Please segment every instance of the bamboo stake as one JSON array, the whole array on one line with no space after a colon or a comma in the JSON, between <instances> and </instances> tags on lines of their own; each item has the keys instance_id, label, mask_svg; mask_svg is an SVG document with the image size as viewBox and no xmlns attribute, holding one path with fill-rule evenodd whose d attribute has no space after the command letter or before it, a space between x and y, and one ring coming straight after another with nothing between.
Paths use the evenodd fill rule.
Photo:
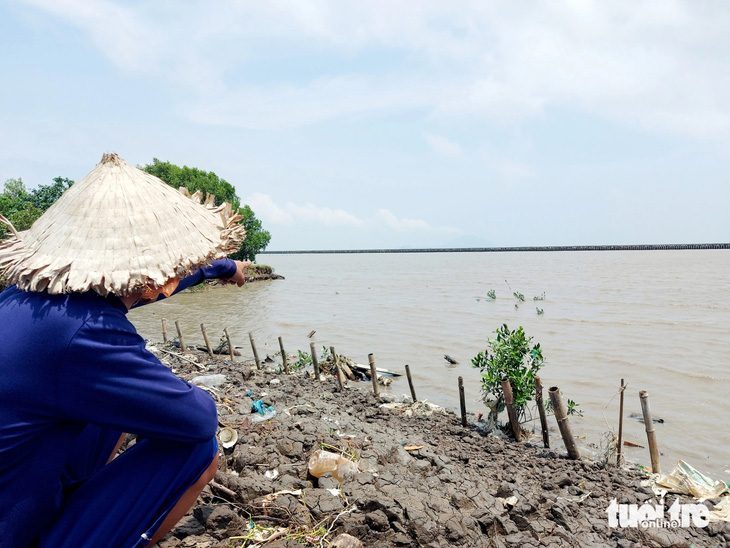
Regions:
<instances>
[{"instance_id":1,"label":"bamboo stake","mask_svg":"<svg viewBox=\"0 0 730 548\"><path fill-rule=\"evenodd\" d=\"M209 355L212 359L213 355L213 352L204 323L201 323L200 325L205 344Z\"/></svg>"},{"instance_id":2,"label":"bamboo stake","mask_svg":"<svg viewBox=\"0 0 730 548\"><path fill-rule=\"evenodd\" d=\"M181 352L185 352L186 348L183 336L180 325L179 320L176 320L175 323L179 338Z\"/></svg>"},{"instance_id":3,"label":"bamboo stake","mask_svg":"<svg viewBox=\"0 0 730 548\"><path fill-rule=\"evenodd\" d=\"M283 341L281 336L279 336L278 339L280 347L282 359L283 367L285 374L289 375L290 373L287 360L287 356L284 348Z\"/></svg>"},{"instance_id":4,"label":"bamboo stake","mask_svg":"<svg viewBox=\"0 0 730 548\"><path fill-rule=\"evenodd\" d=\"M649 406L648 395L648 391L640 391L639 393L641 404L650 453L652 471L655 475L661 473L660 467L659 456L655 433L654 426Z\"/></svg>"},{"instance_id":5,"label":"bamboo stake","mask_svg":"<svg viewBox=\"0 0 730 548\"><path fill-rule=\"evenodd\" d=\"M252 332L249 332L249 337L253 352L257 369L258 370L262 369L261 368L261 364L256 347L254 338Z\"/></svg>"},{"instance_id":6,"label":"bamboo stake","mask_svg":"<svg viewBox=\"0 0 730 548\"><path fill-rule=\"evenodd\" d=\"M622 450L622 437L623 419L624 401L624 397L625 387L624 380L622 377L621 381L620 398L620 409L619 418L618 435L617 458L617 466L621 466Z\"/></svg>"},{"instance_id":7,"label":"bamboo stake","mask_svg":"<svg viewBox=\"0 0 730 548\"><path fill-rule=\"evenodd\" d=\"M514 401L511 385L508 378L502 379L501 384L505 400L505 404L507 409L510 423L516 441L521 441L521 430L517 418L516 412L513 405Z\"/></svg>"},{"instance_id":8,"label":"bamboo stake","mask_svg":"<svg viewBox=\"0 0 730 548\"><path fill-rule=\"evenodd\" d=\"M167 328L166 322L166 318L162 318L162 329L163 343L166 344L168 343Z\"/></svg>"},{"instance_id":9,"label":"bamboo stake","mask_svg":"<svg viewBox=\"0 0 730 548\"><path fill-rule=\"evenodd\" d=\"M234 363L235 361L235 357L234 350L227 328L224 328L224 332L229 347L229 351L231 362Z\"/></svg>"},{"instance_id":10,"label":"bamboo stake","mask_svg":"<svg viewBox=\"0 0 730 548\"><path fill-rule=\"evenodd\" d=\"M545 448L550 448L548 424L543 400L543 389L540 377L536 375L535 380L535 397L538 409L540 419L543 442Z\"/></svg>"},{"instance_id":11,"label":"bamboo stake","mask_svg":"<svg viewBox=\"0 0 730 548\"><path fill-rule=\"evenodd\" d=\"M332 356L335 367L335 374L337 379L339 390L342 391L344 390L343 377L341 370L339 366L337 357L334 346L330 346L330 352Z\"/></svg>"},{"instance_id":12,"label":"bamboo stake","mask_svg":"<svg viewBox=\"0 0 730 548\"><path fill-rule=\"evenodd\" d=\"M560 392L558 387L554 386L548 390L549 396L553 406L553 410L567 451L570 458L574 460L581 460L569 423L565 407L562 401Z\"/></svg>"},{"instance_id":13,"label":"bamboo stake","mask_svg":"<svg viewBox=\"0 0 730 548\"><path fill-rule=\"evenodd\" d=\"M379 397L379 390L377 382L377 375L374 356L371 352L368 357L371 373L371 378L373 386L373 390L376 397Z\"/></svg>"},{"instance_id":14,"label":"bamboo stake","mask_svg":"<svg viewBox=\"0 0 730 548\"><path fill-rule=\"evenodd\" d=\"M408 382L413 402L416 403L417 399L412 379L410 370L410 366L406 363L405 368Z\"/></svg>"},{"instance_id":15,"label":"bamboo stake","mask_svg":"<svg viewBox=\"0 0 730 548\"><path fill-rule=\"evenodd\" d=\"M318 362L317 357L315 343L311 341L310 346L310 351L311 353L315 379L319 381L320 379L320 371Z\"/></svg>"},{"instance_id":16,"label":"bamboo stake","mask_svg":"<svg viewBox=\"0 0 730 548\"><path fill-rule=\"evenodd\" d=\"M461 414L461 419L462 427L466 427L467 425L466 409L465 398L465 394L463 382L463 379L460 375L458 378L458 385L460 402Z\"/></svg>"}]
</instances>

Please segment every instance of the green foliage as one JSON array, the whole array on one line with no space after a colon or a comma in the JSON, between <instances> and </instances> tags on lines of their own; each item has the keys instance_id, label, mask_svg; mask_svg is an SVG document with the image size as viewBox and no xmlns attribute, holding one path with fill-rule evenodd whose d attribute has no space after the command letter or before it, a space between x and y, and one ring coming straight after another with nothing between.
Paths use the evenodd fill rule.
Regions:
<instances>
[{"instance_id":1,"label":"green foliage","mask_svg":"<svg viewBox=\"0 0 730 548\"><path fill-rule=\"evenodd\" d=\"M577 403L573 400L567 398L566 414L569 415L583 416L583 412L579 408L580 404ZM552 400L549 399L545 401L545 409L547 413L554 413L553 405L552 404Z\"/></svg>"},{"instance_id":2,"label":"green foliage","mask_svg":"<svg viewBox=\"0 0 730 548\"><path fill-rule=\"evenodd\" d=\"M518 300L522 302L526 301L525 300L525 298L523 294L519 292L513 292L513 296Z\"/></svg>"},{"instance_id":3,"label":"green foliage","mask_svg":"<svg viewBox=\"0 0 730 548\"><path fill-rule=\"evenodd\" d=\"M28 230L35 220L58 199L63 192L72 185L73 181L65 178L57 177L52 185L40 185L35 189L28 191L22 179L9 179L5 182L3 191L0 195L0 213L8 219L18 231ZM4 237L9 233L9 229L4 225L0 225L0 239Z\"/></svg>"},{"instance_id":4,"label":"green foliage","mask_svg":"<svg viewBox=\"0 0 730 548\"><path fill-rule=\"evenodd\" d=\"M545 310L538 307L536 307L537 315L543 315Z\"/></svg>"},{"instance_id":5,"label":"green foliage","mask_svg":"<svg viewBox=\"0 0 730 548\"><path fill-rule=\"evenodd\" d=\"M263 229L261 221L255 217L254 213L248 205L240 206L240 198L236 195L235 188L224 179L220 178L213 172L207 172L196 168L182 167L153 158L153 164L144 165L141 169L159 178L174 188L185 187L192 193L198 190L215 196L216 206L225 201L229 203L243 218L240 222L246 228L246 238L237 252L230 256L236 260L255 260L256 255L268 246L271 236L269 232Z\"/></svg>"},{"instance_id":6,"label":"green foliage","mask_svg":"<svg viewBox=\"0 0 730 548\"><path fill-rule=\"evenodd\" d=\"M246 238L238 251L231 256L234 260L255 260L256 254L266 248L270 242L271 236L269 232L263 229L261 221L255 217L254 213L248 205L245 205L238 210L243 217L242 223L246 230Z\"/></svg>"},{"instance_id":7,"label":"green foliage","mask_svg":"<svg viewBox=\"0 0 730 548\"><path fill-rule=\"evenodd\" d=\"M288 364L289 369L292 371L306 368L307 366L312 364L312 359L310 355L298 349L298 359L294 362Z\"/></svg>"},{"instance_id":8,"label":"green foliage","mask_svg":"<svg viewBox=\"0 0 730 548\"><path fill-rule=\"evenodd\" d=\"M186 166L180 167L176 165L153 158L153 164L144 165L141 169L159 178L174 188L186 187L191 194L199 190L205 195L207 193L215 196L215 202L217 206L224 202L228 202L235 208L239 207L240 201L233 186L225 180L220 178L213 172L208 172L195 168L191 168Z\"/></svg>"},{"instance_id":9,"label":"green foliage","mask_svg":"<svg viewBox=\"0 0 730 548\"><path fill-rule=\"evenodd\" d=\"M545 294L545 292L544 291L541 295L533 297L533 300L536 301L544 301L546 297Z\"/></svg>"},{"instance_id":10,"label":"green foliage","mask_svg":"<svg viewBox=\"0 0 730 548\"><path fill-rule=\"evenodd\" d=\"M490 289L487 293L487 297L492 300L496 300L496 293L494 289Z\"/></svg>"},{"instance_id":11,"label":"green foliage","mask_svg":"<svg viewBox=\"0 0 730 548\"><path fill-rule=\"evenodd\" d=\"M308 366L313 365L313 362L311 354L306 352L302 352L301 350L297 350L298 358L295 362L288 364L290 370L297 370L305 368ZM327 360L329 356L329 351L324 345L322 348L322 353L320 357L318 357L318 364Z\"/></svg>"},{"instance_id":12,"label":"green foliage","mask_svg":"<svg viewBox=\"0 0 730 548\"><path fill-rule=\"evenodd\" d=\"M475 356L472 360L473 366L480 369L482 376L482 390L485 402L492 410L493 418L504 408L504 396L501 385L501 381L506 378L510 381L514 399L514 406L519 418L524 419L527 404L532 398L534 391L534 378L544 364L544 360L539 343L532 345L532 337L526 337L522 326L511 332L505 323L495 331L496 338L488 340L489 348Z\"/></svg>"},{"instance_id":13,"label":"green foliage","mask_svg":"<svg viewBox=\"0 0 730 548\"><path fill-rule=\"evenodd\" d=\"M53 179L54 183L50 185L40 185L31 191L32 196L31 200L34 206L43 212L56 202L65 191L73 185L74 181L67 178L57 177Z\"/></svg>"}]
</instances>

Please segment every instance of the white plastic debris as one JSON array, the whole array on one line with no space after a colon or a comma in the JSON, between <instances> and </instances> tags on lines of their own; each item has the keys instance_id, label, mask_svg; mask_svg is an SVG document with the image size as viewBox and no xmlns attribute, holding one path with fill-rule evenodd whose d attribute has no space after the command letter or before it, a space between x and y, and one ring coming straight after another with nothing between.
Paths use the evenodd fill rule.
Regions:
<instances>
[{"instance_id":1,"label":"white plastic debris","mask_svg":"<svg viewBox=\"0 0 730 548\"><path fill-rule=\"evenodd\" d=\"M221 429L218 435L220 441L222 446L226 449L233 447L237 443L238 437L237 431L229 427L225 427Z\"/></svg>"},{"instance_id":2,"label":"white plastic debris","mask_svg":"<svg viewBox=\"0 0 730 548\"><path fill-rule=\"evenodd\" d=\"M210 388L214 388L219 386L226 382L226 376L222 374L213 374L211 375L203 375L194 377L190 382L195 385L200 386L204 386Z\"/></svg>"}]
</instances>

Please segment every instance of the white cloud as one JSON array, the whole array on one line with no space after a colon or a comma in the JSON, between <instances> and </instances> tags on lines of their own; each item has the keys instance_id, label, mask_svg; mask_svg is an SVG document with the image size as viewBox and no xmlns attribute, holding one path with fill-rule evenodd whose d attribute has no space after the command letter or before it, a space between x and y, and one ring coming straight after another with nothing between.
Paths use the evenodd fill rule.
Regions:
<instances>
[{"instance_id":1,"label":"white cloud","mask_svg":"<svg viewBox=\"0 0 730 548\"><path fill-rule=\"evenodd\" d=\"M32 5L83 30L112 64L124 71L174 83L180 110L199 122L255 128L274 128L313 123L339 116L422 107L443 118L483 116L488 119L513 121L538 115L550 106L578 108L628 124L697 137L730 138L730 113L726 99L730 93L730 75L725 54L730 48L730 9L724 3L701 3L690 0L530 3L466 0L446 3L436 0L406 0L399 2L346 3L333 0L250 2L225 1L202 5L192 2L125 3L108 0L25 0ZM366 56L371 51L388 52L404 59L399 68L340 63L339 68L305 77L274 71L263 85L247 78L250 63L305 55L322 59ZM242 76L234 84L225 77L232 70Z\"/></svg>"},{"instance_id":2,"label":"white cloud","mask_svg":"<svg viewBox=\"0 0 730 548\"><path fill-rule=\"evenodd\" d=\"M295 219L299 221L319 224L327 226L339 226L362 227L365 223L353 215L341 209L333 209L325 207L319 207L309 203L301 205L288 202L284 207L291 215Z\"/></svg>"},{"instance_id":3,"label":"white cloud","mask_svg":"<svg viewBox=\"0 0 730 548\"><path fill-rule=\"evenodd\" d=\"M455 157L460 156L463 154L461 147L457 142L452 141L445 137L426 132L428 133L424 133L424 137L426 141L435 153L443 155Z\"/></svg>"},{"instance_id":4,"label":"white cloud","mask_svg":"<svg viewBox=\"0 0 730 548\"><path fill-rule=\"evenodd\" d=\"M317 206L311 203L301 204L287 202L282 206L278 206L269 194L255 193L244 200L255 212L258 218L266 224L281 225L290 225L299 224L304 225L335 226L357 228L368 230L377 229L385 227L400 232L436 232L446 234L456 234L460 231L452 227L445 226L439 227L433 227L423 220L419 219L400 218L387 209L380 209L370 218L360 218L344 210Z\"/></svg>"},{"instance_id":5,"label":"white cloud","mask_svg":"<svg viewBox=\"0 0 730 548\"><path fill-rule=\"evenodd\" d=\"M262 193L254 193L243 202L250 206L256 214L258 218L274 224L290 225L294 222L294 218L289 212L275 204L270 195Z\"/></svg>"}]
</instances>

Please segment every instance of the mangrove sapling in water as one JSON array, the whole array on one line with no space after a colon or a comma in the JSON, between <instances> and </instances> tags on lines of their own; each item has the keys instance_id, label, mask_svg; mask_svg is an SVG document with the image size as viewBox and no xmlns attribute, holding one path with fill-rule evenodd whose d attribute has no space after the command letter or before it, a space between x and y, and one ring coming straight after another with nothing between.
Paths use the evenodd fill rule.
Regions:
<instances>
[{"instance_id":1,"label":"mangrove sapling in water","mask_svg":"<svg viewBox=\"0 0 730 548\"><path fill-rule=\"evenodd\" d=\"M569 415L583 416L583 412L580 410L579 405L581 405L572 400L567 398L566 410L566 414ZM548 399L545 404L545 411L552 414L554 412L552 404L552 401Z\"/></svg>"},{"instance_id":2,"label":"mangrove sapling in water","mask_svg":"<svg viewBox=\"0 0 730 548\"><path fill-rule=\"evenodd\" d=\"M490 420L496 420L498 413L505 409L504 396L501 384L502 379L509 379L512 389L516 414L520 421L524 421L527 403L534 398L534 379L539 370L545 364L539 343L532 345L532 337L526 337L522 326L512 332L505 323L495 331L496 338L487 340L489 347L472 359L473 366L480 369L482 377L482 391L485 403L490 409Z\"/></svg>"}]
</instances>

